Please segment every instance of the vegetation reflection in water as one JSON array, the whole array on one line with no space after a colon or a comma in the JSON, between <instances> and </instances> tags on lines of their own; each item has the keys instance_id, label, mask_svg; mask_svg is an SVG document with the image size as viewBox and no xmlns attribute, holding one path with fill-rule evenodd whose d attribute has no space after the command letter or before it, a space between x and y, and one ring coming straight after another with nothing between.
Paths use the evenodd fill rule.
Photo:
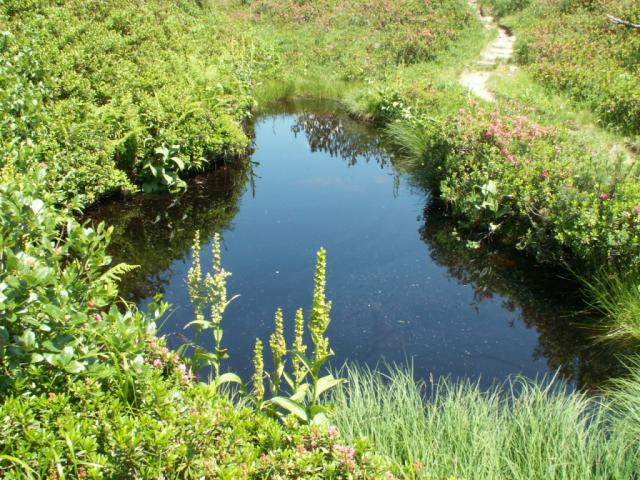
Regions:
<instances>
[{"instance_id":1,"label":"vegetation reflection in water","mask_svg":"<svg viewBox=\"0 0 640 480\"><path fill-rule=\"evenodd\" d=\"M537 269L524 257L495 248L471 250L453 234L454 228L443 210L396 172L379 136L331 106L285 104L263 114L255 123L255 152L250 161L222 166L215 171L191 180L183 196L134 196L126 201L98 206L87 215L95 221L104 220L115 227L111 250L115 262L123 261L140 265L124 282L122 296L143 305L156 293L164 293L177 309L163 327L175 345L190 332L181 328L191 316L184 278L191 262L190 249L194 232L199 229L204 240L221 231L224 240L223 265L235 275L229 281L229 293L242 295L226 313L227 337L236 360L251 358L252 339L269 333L274 306L284 304L286 317L292 317L293 307L309 298L308 285L297 278L307 278L312 249L325 245L329 254L328 296L334 300L333 322L329 332L339 361L354 360L374 365L381 361L402 362L413 359L416 374L424 378L431 374L478 378L485 385L517 372L532 377L556 372L577 385L592 385L609 376L612 363L607 352L590 344L589 331L574 325L583 319L574 285L557 277L558 273ZM330 182L318 189L301 178L306 174L322 179L342 175L365 179L347 192ZM378 199L370 208L390 204L389 210L368 211L370 189ZM249 373L249 362L231 365L232 371ZM298 167L297 161L306 162L297 173L289 171ZM268 269L283 263L283 272Z\"/></svg>"}]
</instances>

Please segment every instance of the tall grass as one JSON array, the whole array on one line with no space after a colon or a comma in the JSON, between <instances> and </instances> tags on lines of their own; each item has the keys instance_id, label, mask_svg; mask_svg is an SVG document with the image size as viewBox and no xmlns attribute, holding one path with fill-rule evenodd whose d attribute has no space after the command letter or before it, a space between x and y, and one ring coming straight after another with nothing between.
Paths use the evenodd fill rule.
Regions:
<instances>
[{"instance_id":1,"label":"tall grass","mask_svg":"<svg viewBox=\"0 0 640 480\"><path fill-rule=\"evenodd\" d=\"M254 97L259 106L263 106L280 101L307 97L317 99L338 99L342 97L349 91L357 88L361 85L357 82L347 82L334 79L328 76L292 77L280 78L276 80L268 80L257 86L254 92Z\"/></svg>"},{"instance_id":2,"label":"tall grass","mask_svg":"<svg viewBox=\"0 0 640 480\"><path fill-rule=\"evenodd\" d=\"M624 274L604 269L591 279L581 279L591 300L590 305L604 316L603 329L597 333L599 338L627 344L640 344L640 276L636 271Z\"/></svg>"},{"instance_id":3,"label":"tall grass","mask_svg":"<svg viewBox=\"0 0 640 480\"><path fill-rule=\"evenodd\" d=\"M366 436L377 451L392 458L409 478L443 478L528 480L535 479L631 479L640 474L638 430L640 423L640 369L628 380L620 381L612 399L597 401L581 393L569 392L562 385L551 382L537 383L518 378L488 391L482 391L476 383L441 380L429 385L414 381L411 371L393 367L385 374L358 367L347 367L349 383L333 395L336 406L336 424L347 441ZM615 410L617 398L624 399L623 408Z\"/></svg>"}]
</instances>

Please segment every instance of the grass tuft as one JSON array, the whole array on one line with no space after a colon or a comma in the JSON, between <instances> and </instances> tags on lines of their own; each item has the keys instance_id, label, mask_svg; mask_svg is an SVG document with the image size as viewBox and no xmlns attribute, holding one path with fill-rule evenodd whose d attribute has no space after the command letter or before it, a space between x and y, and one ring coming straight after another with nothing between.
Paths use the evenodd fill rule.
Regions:
<instances>
[{"instance_id":1,"label":"grass tuft","mask_svg":"<svg viewBox=\"0 0 640 480\"><path fill-rule=\"evenodd\" d=\"M637 400L640 389L640 369L636 369L628 379L619 381L610 395L599 400L590 398L584 393L568 392L567 387L557 382L533 382L519 377L483 392L477 383L467 381L455 382L446 379L427 384L415 381L411 370L391 366L386 373L350 365L347 369L349 384L334 393L337 416L335 421L342 435L348 440L366 436L377 451L390 457L401 466L408 478L428 478L501 479L623 479L636 478L640 471L637 459L639 448L640 405Z\"/></svg>"}]
</instances>

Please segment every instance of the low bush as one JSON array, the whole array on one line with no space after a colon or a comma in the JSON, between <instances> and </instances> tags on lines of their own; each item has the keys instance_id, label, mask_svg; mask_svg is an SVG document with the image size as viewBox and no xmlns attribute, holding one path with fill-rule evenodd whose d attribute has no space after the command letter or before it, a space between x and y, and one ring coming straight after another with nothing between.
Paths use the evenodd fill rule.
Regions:
<instances>
[{"instance_id":1,"label":"low bush","mask_svg":"<svg viewBox=\"0 0 640 480\"><path fill-rule=\"evenodd\" d=\"M278 86L282 81L297 92L312 95L319 90L314 80L319 79L330 86L345 81L365 81L371 78L385 78L393 75L398 66L415 65L440 59L455 45L456 41L470 32L479 33L481 29L478 19L465 0L444 0L436 2L413 0L392 1L350 0L346 1L322 0L312 2L289 0L256 0L252 1L228 0L227 5L232 15L254 26L258 37L264 45L271 45L275 64L266 80L276 78ZM299 91L308 83L308 91Z\"/></svg>"},{"instance_id":2,"label":"low bush","mask_svg":"<svg viewBox=\"0 0 640 480\"><path fill-rule=\"evenodd\" d=\"M2 52L0 109L3 114L2 142L6 145L25 143L38 146L30 158L48 164L47 182L51 190L61 190L70 195L82 195L90 202L109 193L145 183L147 190L176 188L180 185L179 176L202 170L220 158L242 154L249 142L241 126L253 104L251 92L255 74L260 68L260 51L249 46L250 40L230 28L213 7L201 7L194 1L168 2L150 1L134 4L117 0L95 3L72 0L27 2L9 0L0 4L0 21L4 30L0 46ZM15 165L25 171L32 167L22 160ZM163 155L164 149L173 149L170 155ZM249 50L254 61L248 62Z\"/></svg>"},{"instance_id":3,"label":"low bush","mask_svg":"<svg viewBox=\"0 0 640 480\"><path fill-rule=\"evenodd\" d=\"M518 34L517 53L518 61L532 71L537 79L546 85L567 92L576 100L589 106L598 116L604 126L611 127L629 135L640 135L640 71L638 67L640 60L640 30L608 22L607 14L637 23L640 23L640 7L638 2L627 0L591 0L573 1L538 0L529 2L529 6L516 15L505 20ZM511 14L525 6L526 2L491 0L485 3L500 15Z\"/></svg>"},{"instance_id":4,"label":"low bush","mask_svg":"<svg viewBox=\"0 0 640 480\"><path fill-rule=\"evenodd\" d=\"M611 156L609 152L587 146L563 126L544 126L531 119L517 106L506 105L501 108L487 109L474 101L450 98L449 107L440 107L440 111L427 108L429 101L412 102L400 94L375 97L371 109L388 111L387 103L391 97L396 113L381 117L392 137L409 159L406 166L418 180L425 183L448 203L451 212L461 221L460 225L478 241L494 238L535 254L539 259L593 270L604 264L613 264L629 269L635 268L640 260L640 192L637 167ZM453 114L451 105L460 107Z\"/></svg>"},{"instance_id":5,"label":"low bush","mask_svg":"<svg viewBox=\"0 0 640 480\"><path fill-rule=\"evenodd\" d=\"M78 223L68 210L53 207L60 200L42 187L46 169L25 176L4 167L3 175L20 181L0 184L0 418L5 419L0 427L0 476L7 479L30 478L353 478L381 478L387 468L386 461L369 452L366 443L344 444L327 425L307 426L282 412L280 421L239 401L232 403L220 389L221 382L201 383L195 379L198 356L182 356L165 348L163 339L155 337L156 323L168 306L160 302L151 304L146 314L118 300L117 277L130 268L120 265L109 267L110 259L105 252L112 230L101 225L94 229ZM312 335L320 334L315 340L328 348L323 325L311 327ZM327 389L327 380L320 378L313 384L314 403L320 396L319 388ZM324 308L317 294L314 309ZM316 406L316 415L323 407Z\"/></svg>"}]
</instances>

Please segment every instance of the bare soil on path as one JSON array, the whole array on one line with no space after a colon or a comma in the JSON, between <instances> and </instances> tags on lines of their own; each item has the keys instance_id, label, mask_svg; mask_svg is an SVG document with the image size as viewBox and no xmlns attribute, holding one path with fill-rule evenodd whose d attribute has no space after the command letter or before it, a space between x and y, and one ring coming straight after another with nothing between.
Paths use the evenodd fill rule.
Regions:
<instances>
[{"instance_id":1,"label":"bare soil on path","mask_svg":"<svg viewBox=\"0 0 640 480\"><path fill-rule=\"evenodd\" d=\"M488 80L491 75L491 71L497 64L500 60L507 61L511 59L513 55L513 51L516 38L505 28L501 26L497 26L498 32L497 36L481 53L480 58L475 67L462 73L460 79L460 83L478 97L491 102L496 100L493 93L487 89L487 84ZM493 28L495 24L492 16L483 16L478 8L476 0L469 0L470 5L477 10L481 20L487 29Z\"/></svg>"}]
</instances>

